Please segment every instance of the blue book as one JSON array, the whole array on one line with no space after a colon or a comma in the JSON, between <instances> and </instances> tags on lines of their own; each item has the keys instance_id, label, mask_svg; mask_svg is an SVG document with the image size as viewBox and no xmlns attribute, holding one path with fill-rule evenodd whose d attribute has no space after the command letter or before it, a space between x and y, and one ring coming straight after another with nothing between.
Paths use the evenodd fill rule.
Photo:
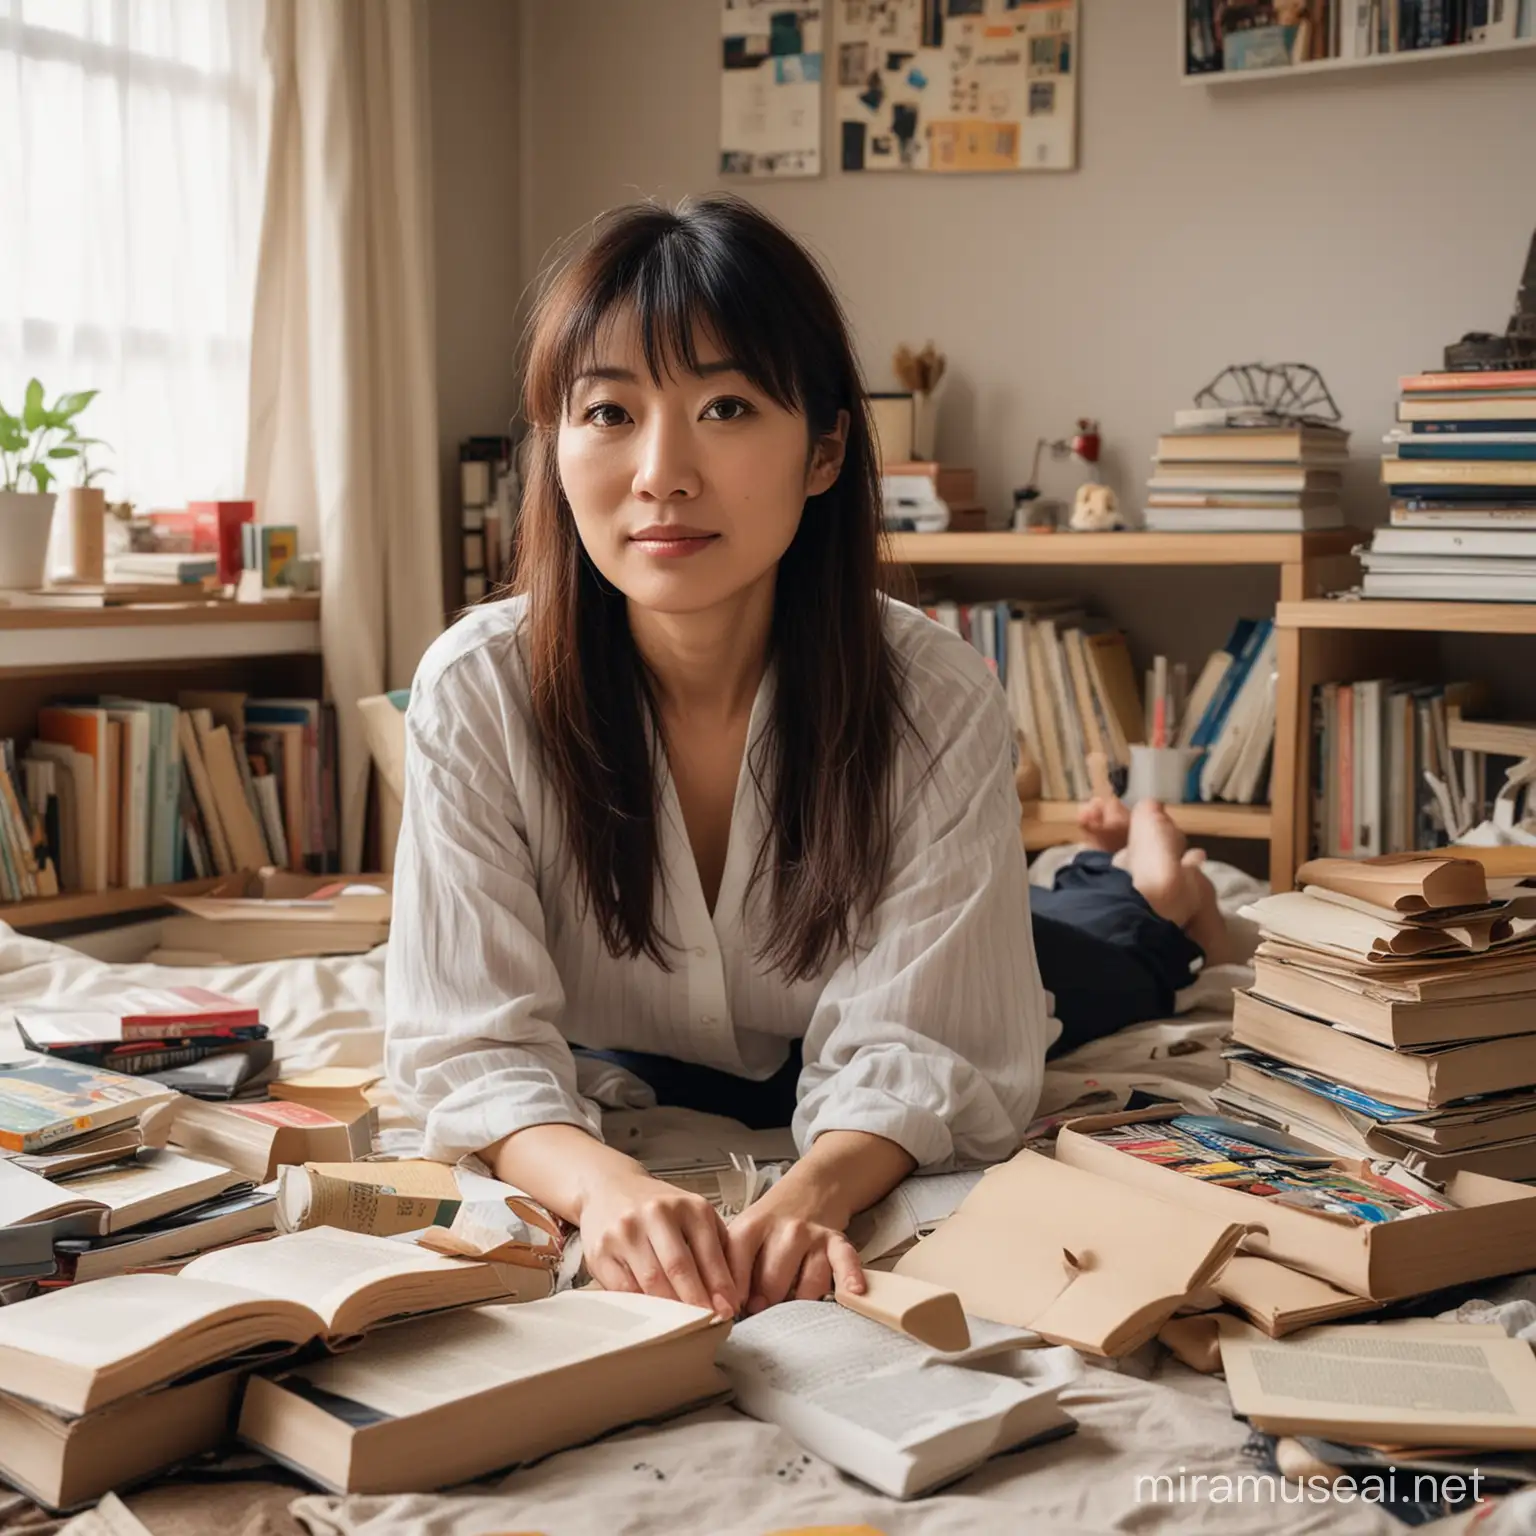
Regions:
<instances>
[{"instance_id":1,"label":"blue book","mask_svg":"<svg viewBox=\"0 0 1536 1536\"><path fill-rule=\"evenodd\" d=\"M1529 442L1475 443L1448 438L1444 440L1404 441L1398 444L1397 455L1398 459L1431 460L1524 461L1536 460L1536 438Z\"/></svg>"},{"instance_id":2,"label":"blue book","mask_svg":"<svg viewBox=\"0 0 1536 1536\"><path fill-rule=\"evenodd\" d=\"M1214 742L1234 698L1257 652L1254 642L1256 634L1261 645L1260 622L1250 619L1238 619L1223 648L1234 659L1222 678L1190 738L1188 745L1204 749ZM1199 780L1204 754L1192 763L1186 789L1186 800L1199 800Z\"/></svg>"},{"instance_id":3,"label":"blue book","mask_svg":"<svg viewBox=\"0 0 1536 1536\"><path fill-rule=\"evenodd\" d=\"M1426 435L1431 436L1506 433L1536 435L1536 419L1527 420L1421 421L1401 424L1415 436Z\"/></svg>"}]
</instances>

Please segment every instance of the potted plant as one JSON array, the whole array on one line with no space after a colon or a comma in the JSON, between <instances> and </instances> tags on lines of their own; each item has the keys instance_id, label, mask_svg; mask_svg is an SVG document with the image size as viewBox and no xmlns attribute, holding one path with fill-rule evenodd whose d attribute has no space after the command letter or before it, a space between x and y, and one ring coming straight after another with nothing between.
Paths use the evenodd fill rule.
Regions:
<instances>
[{"instance_id":1,"label":"potted plant","mask_svg":"<svg viewBox=\"0 0 1536 1536\"><path fill-rule=\"evenodd\" d=\"M95 396L95 390L63 394L49 407L38 379L28 382L20 416L13 415L0 404L0 589L32 589L42 585L46 575L48 546L55 496L51 488L56 476L54 462L79 458L80 442L73 421Z\"/></svg>"}]
</instances>

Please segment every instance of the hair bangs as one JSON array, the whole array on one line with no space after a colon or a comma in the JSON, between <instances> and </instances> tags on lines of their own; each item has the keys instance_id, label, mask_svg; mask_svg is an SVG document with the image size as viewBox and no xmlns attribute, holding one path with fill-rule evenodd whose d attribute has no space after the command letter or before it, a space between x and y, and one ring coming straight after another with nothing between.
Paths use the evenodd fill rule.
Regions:
<instances>
[{"instance_id":1,"label":"hair bangs","mask_svg":"<svg viewBox=\"0 0 1536 1536\"><path fill-rule=\"evenodd\" d=\"M815 425L825 429L836 412L813 411L814 391L801 375L805 358L792 329L782 324L785 282L765 250L757 262L708 217L707 207L687 217L659 208L600 229L592 244L545 294L534 323L527 378L527 415L537 426L557 426L577 380L604 361L599 355L607 328L626 310L635 314L645 365L653 383L701 371L701 345L708 339L744 376L784 409L829 416Z\"/></svg>"}]
</instances>

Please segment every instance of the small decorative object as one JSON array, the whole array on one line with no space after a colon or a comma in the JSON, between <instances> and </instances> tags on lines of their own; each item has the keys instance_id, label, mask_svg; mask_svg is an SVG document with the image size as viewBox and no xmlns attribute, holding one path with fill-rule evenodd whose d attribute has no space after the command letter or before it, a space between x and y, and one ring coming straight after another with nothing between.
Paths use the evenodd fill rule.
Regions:
<instances>
[{"instance_id":1,"label":"small decorative object","mask_svg":"<svg viewBox=\"0 0 1536 1536\"><path fill-rule=\"evenodd\" d=\"M1469 332L1444 349L1444 368L1451 372L1493 371L1536 367L1536 234L1533 235L1512 318L1504 335L1482 332Z\"/></svg>"},{"instance_id":2,"label":"small decorative object","mask_svg":"<svg viewBox=\"0 0 1536 1536\"><path fill-rule=\"evenodd\" d=\"M869 395L869 411L881 465L907 464L914 460L913 437L914 397L910 392L883 392Z\"/></svg>"},{"instance_id":3,"label":"small decorative object","mask_svg":"<svg viewBox=\"0 0 1536 1536\"><path fill-rule=\"evenodd\" d=\"M1089 481L1080 485L1077 490L1069 526L1072 530L1082 532L1104 532L1122 529L1125 525L1118 508L1118 500L1112 488L1096 481Z\"/></svg>"},{"instance_id":4,"label":"small decorative object","mask_svg":"<svg viewBox=\"0 0 1536 1536\"><path fill-rule=\"evenodd\" d=\"M1013 530L1017 532L1038 533L1052 533L1058 529L1065 508L1061 500L1041 498L1038 487L1026 486L1013 491Z\"/></svg>"},{"instance_id":5,"label":"small decorative object","mask_svg":"<svg viewBox=\"0 0 1536 1536\"><path fill-rule=\"evenodd\" d=\"M85 443L75 430L74 420L95 396L96 390L62 394L48 407L41 382L34 378L27 385L20 416L13 415L0 404L0 589L36 589L45 583L55 495L51 488L55 480L57 463L78 458ZM22 490L23 481L31 481L31 490Z\"/></svg>"},{"instance_id":6,"label":"small decorative object","mask_svg":"<svg viewBox=\"0 0 1536 1536\"><path fill-rule=\"evenodd\" d=\"M301 554L296 556L287 564L286 573L288 586L296 593L318 592L321 584L321 557L317 554Z\"/></svg>"},{"instance_id":7,"label":"small decorative object","mask_svg":"<svg viewBox=\"0 0 1536 1536\"><path fill-rule=\"evenodd\" d=\"M1091 484L1098 481L1098 466L1102 443L1097 421L1090 418L1078 418L1073 436L1054 439L1042 437L1037 440L1028 484L1014 491L1014 512L1013 527L1015 532L1036 532L1053 531L1068 521L1065 505L1057 500L1042 500L1039 484L1041 454L1048 452L1053 459L1060 460L1070 456L1087 466Z\"/></svg>"},{"instance_id":8,"label":"small decorative object","mask_svg":"<svg viewBox=\"0 0 1536 1536\"><path fill-rule=\"evenodd\" d=\"M1195 396L1194 405L1212 411L1223 410L1254 424L1292 424L1337 425L1343 417L1318 369L1298 363L1267 364L1262 362L1228 366Z\"/></svg>"},{"instance_id":9,"label":"small decorative object","mask_svg":"<svg viewBox=\"0 0 1536 1536\"><path fill-rule=\"evenodd\" d=\"M68 581L96 585L105 581L105 524L107 505L104 491L92 482L106 471L90 464L90 448L109 446L97 440L77 439L79 450L78 484L64 491L63 513L69 551Z\"/></svg>"},{"instance_id":10,"label":"small decorative object","mask_svg":"<svg viewBox=\"0 0 1536 1536\"><path fill-rule=\"evenodd\" d=\"M893 359L893 366L899 381L912 395L912 456L915 461L930 462L936 458L936 416L933 395L945 371L946 359L929 340L920 352L915 353L904 344L898 347Z\"/></svg>"}]
</instances>

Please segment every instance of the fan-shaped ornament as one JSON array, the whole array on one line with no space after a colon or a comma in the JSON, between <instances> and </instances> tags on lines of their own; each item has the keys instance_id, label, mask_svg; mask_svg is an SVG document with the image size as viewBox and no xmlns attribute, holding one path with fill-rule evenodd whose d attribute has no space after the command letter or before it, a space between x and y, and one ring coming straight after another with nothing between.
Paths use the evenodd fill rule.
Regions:
<instances>
[{"instance_id":1,"label":"fan-shaped ornament","mask_svg":"<svg viewBox=\"0 0 1536 1536\"><path fill-rule=\"evenodd\" d=\"M1318 369L1298 363L1250 363L1229 366L1194 396L1196 407L1252 413L1255 419L1262 417L1277 424L1290 423L1337 425L1343 416Z\"/></svg>"}]
</instances>

